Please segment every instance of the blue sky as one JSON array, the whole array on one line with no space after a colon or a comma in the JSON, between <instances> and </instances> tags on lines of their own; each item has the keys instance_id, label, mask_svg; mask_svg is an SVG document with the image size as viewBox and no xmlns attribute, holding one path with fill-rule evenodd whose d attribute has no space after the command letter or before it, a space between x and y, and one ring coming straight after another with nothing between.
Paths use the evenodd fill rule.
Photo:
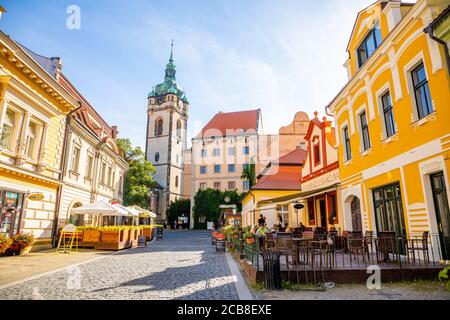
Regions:
<instances>
[{"instance_id":1,"label":"blue sky","mask_svg":"<svg viewBox=\"0 0 450 320\"><path fill-rule=\"evenodd\" d=\"M171 39L175 39L175 62L177 66L177 81L186 92L190 101L189 138L196 134L216 112L262 108L265 133L277 133L280 126L289 124L297 111L304 111L312 115L316 109L323 115L325 107L348 80L343 64L347 58L346 46L358 11L371 4L373 0L174 0L94 0L39 0L3 0L2 4L8 11L0 21L0 29L35 52L47 56L60 56L63 61L63 71L110 125L119 125L120 136L131 138L135 145L145 146L147 96L153 86L163 80L165 66L169 57ZM67 7L74 4L81 8L81 30L66 29Z\"/></svg>"}]
</instances>

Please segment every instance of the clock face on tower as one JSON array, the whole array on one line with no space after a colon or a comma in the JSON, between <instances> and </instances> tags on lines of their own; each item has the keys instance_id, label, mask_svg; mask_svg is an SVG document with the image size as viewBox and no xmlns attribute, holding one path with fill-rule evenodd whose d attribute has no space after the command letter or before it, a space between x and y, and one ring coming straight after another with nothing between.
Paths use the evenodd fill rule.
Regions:
<instances>
[{"instance_id":1,"label":"clock face on tower","mask_svg":"<svg viewBox=\"0 0 450 320\"><path fill-rule=\"evenodd\" d=\"M179 108L182 109L183 108L183 104L182 100L179 100L178 103Z\"/></svg>"}]
</instances>

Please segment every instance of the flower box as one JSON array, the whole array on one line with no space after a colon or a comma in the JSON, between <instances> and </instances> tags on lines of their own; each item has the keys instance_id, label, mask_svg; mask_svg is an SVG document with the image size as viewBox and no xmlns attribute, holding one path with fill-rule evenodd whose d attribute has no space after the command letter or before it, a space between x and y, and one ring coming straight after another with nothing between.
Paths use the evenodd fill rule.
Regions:
<instances>
[{"instance_id":1,"label":"flower box","mask_svg":"<svg viewBox=\"0 0 450 320\"><path fill-rule=\"evenodd\" d=\"M110 250L117 251L131 247L128 238L129 230L103 230L101 233L101 240L95 248L98 250Z\"/></svg>"}]
</instances>

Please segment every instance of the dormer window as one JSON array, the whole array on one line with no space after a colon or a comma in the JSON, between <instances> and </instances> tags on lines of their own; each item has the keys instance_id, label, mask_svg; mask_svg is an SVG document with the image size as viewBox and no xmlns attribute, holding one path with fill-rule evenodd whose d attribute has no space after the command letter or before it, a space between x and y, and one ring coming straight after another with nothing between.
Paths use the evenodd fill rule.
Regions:
<instances>
[{"instance_id":1,"label":"dormer window","mask_svg":"<svg viewBox=\"0 0 450 320\"><path fill-rule=\"evenodd\" d=\"M378 22L374 27L368 34L362 42L360 46L358 47L357 51L359 67L362 67L367 60L373 55L376 50L380 45L382 41L380 28Z\"/></svg>"},{"instance_id":2,"label":"dormer window","mask_svg":"<svg viewBox=\"0 0 450 320\"><path fill-rule=\"evenodd\" d=\"M317 166L321 163L320 150L320 145L318 144L314 146L314 165Z\"/></svg>"}]
</instances>

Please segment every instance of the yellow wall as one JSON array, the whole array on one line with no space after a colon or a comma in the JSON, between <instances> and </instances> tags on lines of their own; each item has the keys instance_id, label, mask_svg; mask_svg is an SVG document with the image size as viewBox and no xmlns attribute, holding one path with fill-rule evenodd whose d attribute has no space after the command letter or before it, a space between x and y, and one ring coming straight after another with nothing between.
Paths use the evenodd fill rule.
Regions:
<instances>
[{"instance_id":1,"label":"yellow wall","mask_svg":"<svg viewBox=\"0 0 450 320\"><path fill-rule=\"evenodd\" d=\"M348 208L345 203L354 192L362 201L363 226L366 230L374 228L372 190L377 187L399 182L401 186L407 232L433 231L432 219L422 216L427 212L432 212L432 205L427 199L429 172L443 170L448 172L450 121L450 81L443 48L422 31L429 23L429 13L444 8L445 1L438 1L433 9L427 0L419 0L410 11L422 18L414 18L409 12L388 37L386 17L381 13L381 24L384 43L358 72L355 53L356 49L366 33L353 36L349 45L352 69L354 77L331 104L331 109L336 118L339 140L340 173L343 192L342 206L346 212L346 227L350 226ZM434 110L432 114L421 120L414 117L415 106L414 95L410 87L410 70L421 61L424 62ZM378 99L388 87L390 92L397 132L391 139L385 139L382 134L383 128L382 107ZM372 148L366 152L362 152L357 110L365 106ZM342 137L342 127L347 123L351 132L352 161L344 161L345 152ZM371 13L361 13L357 26ZM427 169L434 165L436 169Z\"/></svg>"}]
</instances>

